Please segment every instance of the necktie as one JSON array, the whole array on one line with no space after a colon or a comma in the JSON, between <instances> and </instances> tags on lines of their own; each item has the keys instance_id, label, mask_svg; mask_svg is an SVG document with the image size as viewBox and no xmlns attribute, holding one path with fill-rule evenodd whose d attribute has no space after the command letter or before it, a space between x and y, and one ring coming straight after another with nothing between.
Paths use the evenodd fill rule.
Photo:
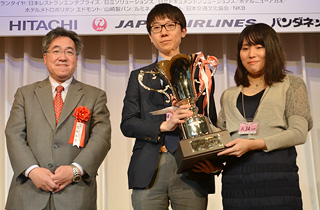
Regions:
<instances>
[{"instance_id":1,"label":"necktie","mask_svg":"<svg viewBox=\"0 0 320 210\"><path fill-rule=\"evenodd\" d=\"M179 144L180 139L179 135L168 134L166 135L165 136L165 145L167 150L172 154L174 154Z\"/></svg>"},{"instance_id":2,"label":"necktie","mask_svg":"<svg viewBox=\"0 0 320 210\"><path fill-rule=\"evenodd\" d=\"M61 95L61 93L64 89L64 87L60 85L61 86L57 86L56 89L57 93L54 99L54 105L55 113L56 123L57 125L60 115L61 111L63 107L63 101Z\"/></svg>"}]
</instances>

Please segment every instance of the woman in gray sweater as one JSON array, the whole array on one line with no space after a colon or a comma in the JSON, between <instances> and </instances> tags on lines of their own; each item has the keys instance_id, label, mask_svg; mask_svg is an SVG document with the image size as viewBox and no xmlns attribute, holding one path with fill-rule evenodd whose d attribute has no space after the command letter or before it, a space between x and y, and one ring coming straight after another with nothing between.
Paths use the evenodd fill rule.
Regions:
<instances>
[{"instance_id":1,"label":"woman in gray sweater","mask_svg":"<svg viewBox=\"0 0 320 210\"><path fill-rule=\"evenodd\" d=\"M230 147L218 155L230 155L223 171L222 182L222 193L224 210L302 210L301 192L299 186L298 168L296 164L297 155L295 145L303 144L306 140L308 131L312 128L312 120L308 101L306 85L300 77L287 74L285 67L285 56L281 41L276 32L269 26L265 24L254 24L246 27L239 36L237 56L237 62L238 66L235 75L235 81L237 85L226 90L221 97L221 109L218 120L218 127L229 130L233 140L225 146ZM202 170L208 171L208 168Z\"/></svg>"}]
</instances>

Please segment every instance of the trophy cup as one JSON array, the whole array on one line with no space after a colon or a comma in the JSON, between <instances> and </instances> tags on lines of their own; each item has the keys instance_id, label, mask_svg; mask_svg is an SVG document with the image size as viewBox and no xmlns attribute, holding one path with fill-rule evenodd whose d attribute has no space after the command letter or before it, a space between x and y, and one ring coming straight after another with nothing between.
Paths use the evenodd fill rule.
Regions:
<instances>
[{"instance_id":1,"label":"trophy cup","mask_svg":"<svg viewBox=\"0 0 320 210\"><path fill-rule=\"evenodd\" d=\"M145 71L141 70L138 78L139 82L145 89L158 92L166 95L170 101L170 98L166 91L169 87L172 91L173 95L177 101L177 106L187 104L192 105L190 109L193 113L193 116L185 119L186 123L180 125L183 139L180 142L175 154L178 169L177 174L192 169L194 165L201 161L206 159L212 161L223 161L223 157L217 157L217 153L225 149L225 144L232 140L228 131L223 131L215 127L208 118L198 113L198 107L196 106L196 102L201 95L209 87L202 82L197 92L195 85L195 73L197 69L200 77L206 77L209 71L209 77L211 77L215 72L218 62L216 58L211 60L211 62L215 67L212 73L207 65L208 61L204 59L203 53L199 52L190 56L182 54L179 54L171 58L171 60L165 60L161 61L157 64L156 68L150 71ZM148 74L159 75L170 84L163 89L153 89L148 87L143 84L143 75ZM207 93L205 97L209 98ZM205 80L204 81L208 80L208 76Z\"/></svg>"}]
</instances>

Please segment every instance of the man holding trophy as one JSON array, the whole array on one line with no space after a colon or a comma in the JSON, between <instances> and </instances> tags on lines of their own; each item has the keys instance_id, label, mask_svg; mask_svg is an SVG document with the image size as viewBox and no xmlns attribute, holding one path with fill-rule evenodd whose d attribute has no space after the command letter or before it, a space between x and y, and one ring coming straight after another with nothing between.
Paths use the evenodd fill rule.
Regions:
<instances>
[{"instance_id":1,"label":"man holding trophy","mask_svg":"<svg viewBox=\"0 0 320 210\"><path fill-rule=\"evenodd\" d=\"M126 92L122 114L121 130L126 137L136 138L128 172L129 187L132 191L132 205L135 210L159 210L167 209L170 203L173 210L203 210L207 209L208 193L214 193L214 174L197 173L191 170L177 174L178 169L175 156L180 140L189 136L194 130L198 131L198 127L204 127L201 131L212 130L207 121L211 121L215 126L217 119L213 96L214 88L214 82L211 74L201 76L211 79L210 82L205 82L206 94L199 93L196 99L187 99L187 103L177 97L180 93L166 77L171 75L158 73L177 64L178 69L188 66L199 57L180 55L180 42L186 35L186 20L180 9L169 4L157 4L149 13L147 19L147 27L151 41L159 53L157 61L150 65L131 72ZM198 116L201 120L189 123L182 133L179 127L186 124L187 119L194 119L198 111L199 106L199 113L209 117ZM156 115L151 113L160 109L171 110L165 115ZM185 80L180 81L179 85L190 79L190 73L184 74ZM187 93L196 87L180 87L181 91L188 88ZM198 85L202 90L203 82ZM170 99L174 99L172 105ZM189 94L183 93L184 96ZM175 92L171 92L173 88Z\"/></svg>"}]
</instances>

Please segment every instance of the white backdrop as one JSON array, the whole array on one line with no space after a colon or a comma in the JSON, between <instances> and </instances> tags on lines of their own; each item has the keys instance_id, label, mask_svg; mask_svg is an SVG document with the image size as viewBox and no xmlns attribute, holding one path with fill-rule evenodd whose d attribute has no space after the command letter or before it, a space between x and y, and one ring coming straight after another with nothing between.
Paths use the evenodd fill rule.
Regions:
<instances>
[{"instance_id":1,"label":"white backdrop","mask_svg":"<svg viewBox=\"0 0 320 210\"><path fill-rule=\"evenodd\" d=\"M99 87L107 92L108 100L107 105L111 111L112 133L112 148L99 170L98 183L98 210L131 210L130 190L128 190L127 177L127 170L134 141L123 136L120 130L122 104L130 71L137 68L148 64L155 60L157 56L156 51L146 35L112 35L108 36L82 36L85 48L79 58L78 67L74 77L81 81ZM320 102L319 96L320 82L320 33L311 33L297 34L281 34L287 54L289 70L303 78L307 85L312 114L314 121L314 126L309 135L307 143L297 147L298 153L298 162L304 209L309 210L320 210L320 146L319 141L320 133L319 112ZM21 86L45 79L48 75L41 54L41 37L0 37L0 179L0 209L4 209L5 202L12 175L11 165L7 155L4 132L4 128L10 111L16 89ZM234 85L233 77L235 69L237 35L206 34L208 35L189 35L182 41L181 52L187 54L193 53L201 50L206 55L215 55L221 62L215 76L216 86L215 97L218 110L220 109L219 99L222 92L228 87ZM221 197L220 193L221 187L220 176L216 180L216 194L209 196L209 210L222 210Z\"/></svg>"}]
</instances>

